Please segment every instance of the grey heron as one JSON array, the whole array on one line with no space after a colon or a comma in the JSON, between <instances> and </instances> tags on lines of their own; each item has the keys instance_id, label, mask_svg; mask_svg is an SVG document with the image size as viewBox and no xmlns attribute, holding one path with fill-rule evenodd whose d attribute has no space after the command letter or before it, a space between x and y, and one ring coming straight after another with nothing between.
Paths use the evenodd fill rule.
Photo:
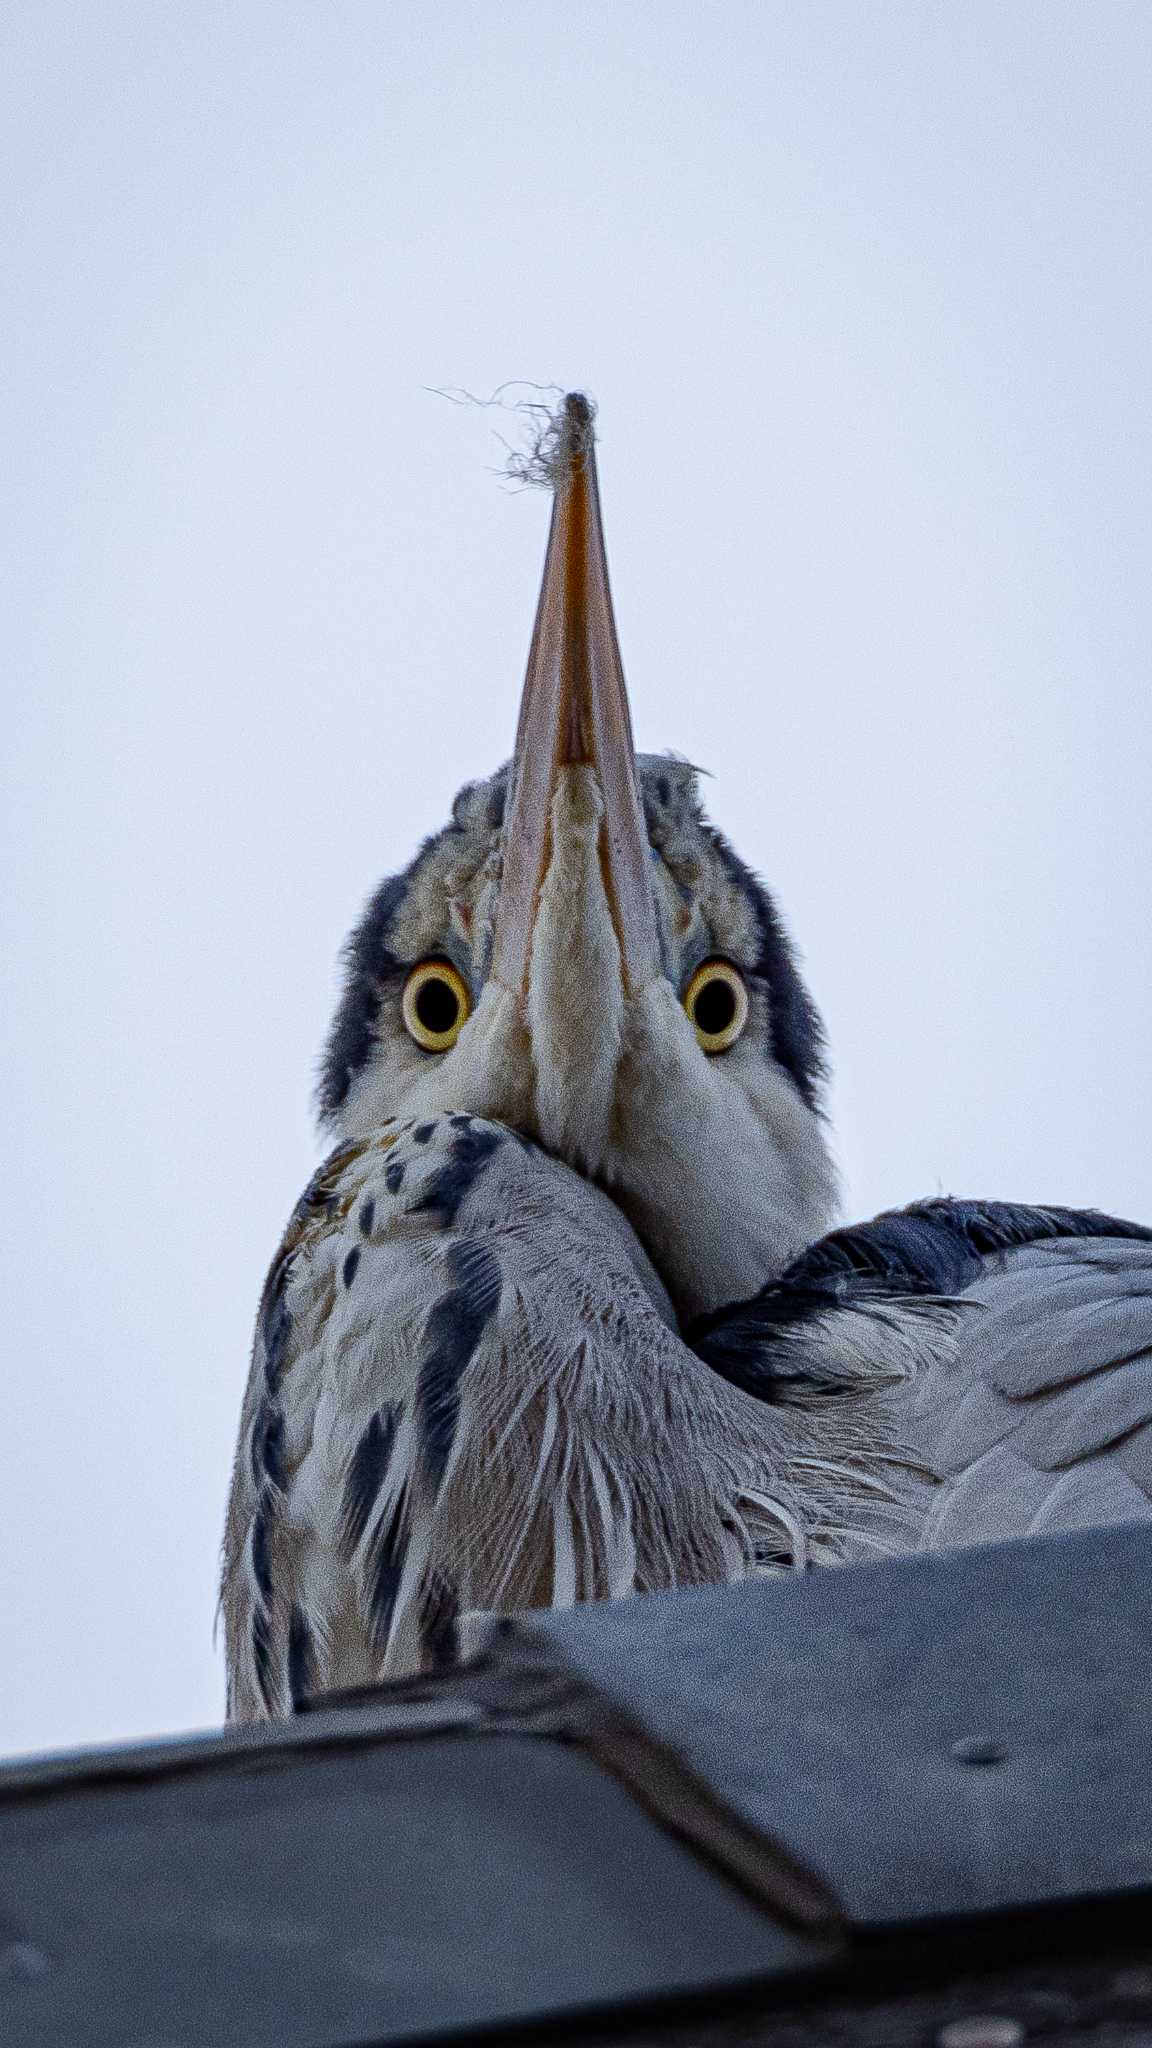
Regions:
<instances>
[{"instance_id":1,"label":"grey heron","mask_svg":"<svg viewBox=\"0 0 1152 2048\"><path fill-rule=\"evenodd\" d=\"M1152 1231L1093 1212L938 1199L839 1230L822 1102L822 1032L774 900L704 815L692 769L672 758L636 756L609 591L590 407L573 394L557 414L550 456L555 502L512 763L459 793L450 822L373 896L348 945L345 983L323 1066L321 1108L336 1145L298 1203L263 1290L229 1505L222 1595L232 1716L289 1713L303 1696L427 1668L452 1656L460 1614L608 1598L910 1549L1152 1514Z\"/></svg>"}]
</instances>

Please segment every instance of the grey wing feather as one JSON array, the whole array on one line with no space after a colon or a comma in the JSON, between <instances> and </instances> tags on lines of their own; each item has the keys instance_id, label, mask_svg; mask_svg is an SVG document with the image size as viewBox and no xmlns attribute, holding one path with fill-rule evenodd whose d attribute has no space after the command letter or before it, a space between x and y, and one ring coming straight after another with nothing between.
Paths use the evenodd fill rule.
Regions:
<instances>
[{"instance_id":1,"label":"grey wing feather","mask_svg":"<svg viewBox=\"0 0 1152 2048\"><path fill-rule=\"evenodd\" d=\"M1061 1239L1022 1248L989 1261L979 1278L961 1295L953 1344L929 1363L907 1392L900 1417L906 1434L941 1481L927 1502L921 1545L936 1548L1152 1516L1152 1245L1138 1240Z\"/></svg>"}]
</instances>

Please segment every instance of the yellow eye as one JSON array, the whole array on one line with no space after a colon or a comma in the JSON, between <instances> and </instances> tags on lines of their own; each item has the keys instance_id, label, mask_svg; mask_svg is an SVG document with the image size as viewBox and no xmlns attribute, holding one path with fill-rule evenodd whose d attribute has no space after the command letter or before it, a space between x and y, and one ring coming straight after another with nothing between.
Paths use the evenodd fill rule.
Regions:
<instances>
[{"instance_id":1,"label":"yellow eye","mask_svg":"<svg viewBox=\"0 0 1152 2048\"><path fill-rule=\"evenodd\" d=\"M703 963L694 973L682 1000L686 1013L694 1026L698 1043L705 1052L712 1054L727 1050L742 1034L748 1018L748 996L743 978L734 966L722 959L712 959Z\"/></svg>"},{"instance_id":2,"label":"yellow eye","mask_svg":"<svg viewBox=\"0 0 1152 2048\"><path fill-rule=\"evenodd\" d=\"M445 1052L453 1047L471 1011L471 996L466 983L454 966L446 960L434 959L417 964L409 973L403 993L402 1012L405 1027L414 1041L428 1052Z\"/></svg>"}]
</instances>

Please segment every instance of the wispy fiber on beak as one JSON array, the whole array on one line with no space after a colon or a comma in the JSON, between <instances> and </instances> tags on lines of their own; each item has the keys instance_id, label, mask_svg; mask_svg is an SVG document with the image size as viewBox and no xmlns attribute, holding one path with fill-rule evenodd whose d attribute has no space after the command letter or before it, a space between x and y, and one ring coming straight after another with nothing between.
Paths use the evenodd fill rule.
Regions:
<instances>
[{"instance_id":1,"label":"wispy fiber on beak","mask_svg":"<svg viewBox=\"0 0 1152 2048\"><path fill-rule=\"evenodd\" d=\"M503 870L491 972L496 980L523 999L526 991L537 910L551 855L551 807L564 770L577 764L591 767L598 780L604 808L599 852L605 892L619 945L625 993L637 994L659 973L660 959L649 871L649 850L636 777L631 720L611 601L596 470L592 407L582 394L568 394L536 450L537 465L554 489L552 520L515 745L503 857Z\"/></svg>"}]
</instances>

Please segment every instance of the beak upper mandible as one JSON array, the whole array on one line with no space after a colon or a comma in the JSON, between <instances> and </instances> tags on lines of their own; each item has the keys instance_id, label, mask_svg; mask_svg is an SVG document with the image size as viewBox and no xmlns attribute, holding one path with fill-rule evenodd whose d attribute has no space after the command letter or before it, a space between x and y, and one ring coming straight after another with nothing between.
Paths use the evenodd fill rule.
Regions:
<instances>
[{"instance_id":1,"label":"beak upper mandible","mask_svg":"<svg viewBox=\"0 0 1152 2048\"><path fill-rule=\"evenodd\" d=\"M519 717L504 834L503 868L491 967L492 977L521 997L525 993L537 909L551 854L550 810L563 769L585 763L597 774L604 806L600 854L605 890L620 950L625 992L636 995L661 969L649 867L650 855L636 775L631 720L612 607L600 512L591 406L582 394L568 394L558 424L553 510L542 582Z\"/></svg>"}]
</instances>

